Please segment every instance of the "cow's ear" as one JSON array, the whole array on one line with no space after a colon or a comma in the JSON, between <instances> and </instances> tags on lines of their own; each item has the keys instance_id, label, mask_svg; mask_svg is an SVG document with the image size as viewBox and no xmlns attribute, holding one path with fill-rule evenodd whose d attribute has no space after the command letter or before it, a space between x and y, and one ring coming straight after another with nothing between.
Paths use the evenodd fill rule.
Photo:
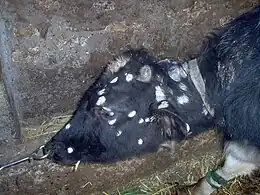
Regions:
<instances>
[{"instance_id":1,"label":"cow's ear","mask_svg":"<svg viewBox=\"0 0 260 195\"><path fill-rule=\"evenodd\" d=\"M181 140L187 137L189 133L190 129L189 125L179 116L175 108L167 102L166 104L166 101L161 101L163 102L156 103L151 105L150 110L158 119L160 123L163 127L163 132L167 139L172 140ZM167 107L165 106L159 106L163 104L167 105Z\"/></svg>"}]
</instances>

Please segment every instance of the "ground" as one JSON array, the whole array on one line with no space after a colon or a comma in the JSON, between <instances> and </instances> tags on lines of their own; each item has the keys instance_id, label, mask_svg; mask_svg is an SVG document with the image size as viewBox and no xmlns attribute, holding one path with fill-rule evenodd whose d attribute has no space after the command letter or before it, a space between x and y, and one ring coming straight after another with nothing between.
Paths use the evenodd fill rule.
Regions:
<instances>
[{"instance_id":1,"label":"ground","mask_svg":"<svg viewBox=\"0 0 260 195\"><path fill-rule=\"evenodd\" d=\"M245 12L259 2L252 0L204 0L200 1L188 0L146 0L142 1L134 0L95 1L91 0L85 1L77 0L73 1L63 0L26 0L22 1L14 0L0 0L1 14L0 22L1 60L2 79L5 85L6 92L1 82L0 102L1 106L0 145L0 163L26 155L43 143L67 121L81 95L94 80L101 69L114 56L121 50L129 46L135 47L144 46L153 54L158 57L172 57L184 59L197 53L205 36L215 28L219 27L235 17ZM111 165L82 165L77 172L71 174L70 167L62 167L46 161L20 165L6 170L0 175L1 189L4 194L100 194L104 191L114 190L144 178L146 182L164 181L178 182L182 184L191 184L204 175L208 168L212 168L220 157L218 138L213 130L191 140L180 143L180 147L174 156L170 156L166 153L160 154L153 154ZM11 107L9 108L6 99L7 93Z\"/></svg>"}]
</instances>

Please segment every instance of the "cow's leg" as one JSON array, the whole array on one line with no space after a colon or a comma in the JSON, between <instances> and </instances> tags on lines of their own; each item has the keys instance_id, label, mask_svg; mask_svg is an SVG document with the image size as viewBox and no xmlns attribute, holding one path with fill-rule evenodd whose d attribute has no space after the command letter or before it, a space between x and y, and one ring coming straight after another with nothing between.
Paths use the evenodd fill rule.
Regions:
<instances>
[{"instance_id":1,"label":"cow's leg","mask_svg":"<svg viewBox=\"0 0 260 195\"><path fill-rule=\"evenodd\" d=\"M259 149L244 144L240 144L236 142L229 142L225 144L224 155L225 153L225 161L222 167L220 167L216 170L212 172L209 172L207 176L200 181L195 187L192 194L197 195L210 195L216 188L221 186L226 181L230 180L238 176L245 175L249 175L258 168L260 161L260 153ZM215 178L215 182L214 179L212 179Z\"/></svg>"}]
</instances>

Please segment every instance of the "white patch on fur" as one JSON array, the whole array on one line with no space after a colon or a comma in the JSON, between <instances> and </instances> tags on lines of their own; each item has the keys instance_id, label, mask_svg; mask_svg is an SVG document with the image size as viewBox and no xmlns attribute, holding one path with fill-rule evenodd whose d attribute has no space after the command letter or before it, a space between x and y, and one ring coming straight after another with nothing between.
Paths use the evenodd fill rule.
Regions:
<instances>
[{"instance_id":1,"label":"white patch on fur","mask_svg":"<svg viewBox=\"0 0 260 195\"><path fill-rule=\"evenodd\" d=\"M68 147L67 150L67 151L70 155L74 150L72 147Z\"/></svg>"},{"instance_id":2,"label":"white patch on fur","mask_svg":"<svg viewBox=\"0 0 260 195\"><path fill-rule=\"evenodd\" d=\"M155 116L151 116L150 119L151 123L152 122L156 119Z\"/></svg>"},{"instance_id":3,"label":"white patch on fur","mask_svg":"<svg viewBox=\"0 0 260 195\"><path fill-rule=\"evenodd\" d=\"M128 114L128 117L132 118L133 117L136 115L136 111L134 110L132 111Z\"/></svg>"},{"instance_id":4,"label":"white patch on fur","mask_svg":"<svg viewBox=\"0 0 260 195\"><path fill-rule=\"evenodd\" d=\"M180 82L179 87L180 89L184 91L187 91L187 86L185 84L181 83Z\"/></svg>"},{"instance_id":5,"label":"white patch on fur","mask_svg":"<svg viewBox=\"0 0 260 195\"><path fill-rule=\"evenodd\" d=\"M143 140L142 139L138 139L138 144L141 145L143 144Z\"/></svg>"},{"instance_id":6,"label":"white patch on fur","mask_svg":"<svg viewBox=\"0 0 260 195\"><path fill-rule=\"evenodd\" d=\"M140 117L139 124L141 124L145 121L143 120L145 119L141 118Z\"/></svg>"},{"instance_id":7,"label":"white patch on fur","mask_svg":"<svg viewBox=\"0 0 260 195\"><path fill-rule=\"evenodd\" d=\"M188 96L184 95L177 97L177 99L178 103L182 105L188 103L189 101L189 100Z\"/></svg>"},{"instance_id":8,"label":"white patch on fur","mask_svg":"<svg viewBox=\"0 0 260 195\"><path fill-rule=\"evenodd\" d=\"M111 109L106 107L103 107L103 109L109 112L111 112Z\"/></svg>"},{"instance_id":9,"label":"white patch on fur","mask_svg":"<svg viewBox=\"0 0 260 195\"><path fill-rule=\"evenodd\" d=\"M216 171L219 174L224 178L227 180L233 179L235 177L245 175L249 175L251 174L253 170L257 169L257 166L253 163L248 162L244 162L230 154L228 154L225 158L225 162L224 166Z\"/></svg>"},{"instance_id":10,"label":"white patch on fur","mask_svg":"<svg viewBox=\"0 0 260 195\"><path fill-rule=\"evenodd\" d=\"M187 132L190 132L190 127L188 123L186 123L186 128Z\"/></svg>"},{"instance_id":11,"label":"white patch on fur","mask_svg":"<svg viewBox=\"0 0 260 195\"><path fill-rule=\"evenodd\" d=\"M111 83L116 83L118 81L118 77L116 77L109 82Z\"/></svg>"},{"instance_id":12,"label":"white patch on fur","mask_svg":"<svg viewBox=\"0 0 260 195\"><path fill-rule=\"evenodd\" d=\"M155 92L156 100L159 102L165 100L166 100L166 96L163 89L159 86L155 86Z\"/></svg>"},{"instance_id":13,"label":"white patch on fur","mask_svg":"<svg viewBox=\"0 0 260 195\"><path fill-rule=\"evenodd\" d=\"M166 101L162 101L158 107L158 109L166 108L169 107L169 103Z\"/></svg>"},{"instance_id":14,"label":"white patch on fur","mask_svg":"<svg viewBox=\"0 0 260 195\"><path fill-rule=\"evenodd\" d=\"M109 116L114 116L114 112L109 112Z\"/></svg>"},{"instance_id":15,"label":"white patch on fur","mask_svg":"<svg viewBox=\"0 0 260 195\"><path fill-rule=\"evenodd\" d=\"M143 66L140 70L140 74L137 78L136 80L147 83L151 80L152 75L152 71L150 66L148 65Z\"/></svg>"},{"instance_id":16,"label":"white patch on fur","mask_svg":"<svg viewBox=\"0 0 260 195\"><path fill-rule=\"evenodd\" d=\"M117 132L116 136L120 136L122 133L122 131L121 130L117 131Z\"/></svg>"},{"instance_id":17,"label":"white patch on fur","mask_svg":"<svg viewBox=\"0 0 260 195\"><path fill-rule=\"evenodd\" d=\"M120 57L119 56L117 60L112 62L108 65L108 69L111 73L115 73L119 71L120 68L125 66L130 59L130 58L123 56Z\"/></svg>"},{"instance_id":18,"label":"white patch on fur","mask_svg":"<svg viewBox=\"0 0 260 195\"><path fill-rule=\"evenodd\" d=\"M108 123L110 125L116 124L115 123L117 119L115 118L116 119L109 120Z\"/></svg>"},{"instance_id":19,"label":"white patch on fur","mask_svg":"<svg viewBox=\"0 0 260 195\"><path fill-rule=\"evenodd\" d=\"M99 93L96 93L100 96L104 94L105 93L105 89L103 89L97 92Z\"/></svg>"},{"instance_id":20,"label":"white patch on fur","mask_svg":"<svg viewBox=\"0 0 260 195\"><path fill-rule=\"evenodd\" d=\"M150 118L146 117L148 118L145 118L145 122L150 122Z\"/></svg>"},{"instance_id":21,"label":"white patch on fur","mask_svg":"<svg viewBox=\"0 0 260 195\"><path fill-rule=\"evenodd\" d=\"M97 103L96 101L96 105L100 106L101 105L105 103L106 99L104 96L100 96L102 97L99 97Z\"/></svg>"},{"instance_id":22,"label":"white patch on fur","mask_svg":"<svg viewBox=\"0 0 260 195\"><path fill-rule=\"evenodd\" d=\"M182 78L186 78L187 76L186 71L185 73L183 69L182 71L182 68L178 66L173 66L169 69L168 73L171 79L177 82L180 82Z\"/></svg>"},{"instance_id":23,"label":"white patch on fur","mask_svg":"<svg viewBox=\"0 0 260 195\"><path fill-rule=\"evenodd\" d=\"M133 75L129 73L124 74L126 75L126 81L129 82L133 80Z\"/></svg>"},{"instance_id":24,"label":"white patch on fur","mask_svg":"<svg viewBox=\"0 0 260 195\"><path fill-rule=\"evenodd\" d=\"M71 124L69 122L65 127L65 129L69 129L71 126Z\"/></svg>"}]
</instances>

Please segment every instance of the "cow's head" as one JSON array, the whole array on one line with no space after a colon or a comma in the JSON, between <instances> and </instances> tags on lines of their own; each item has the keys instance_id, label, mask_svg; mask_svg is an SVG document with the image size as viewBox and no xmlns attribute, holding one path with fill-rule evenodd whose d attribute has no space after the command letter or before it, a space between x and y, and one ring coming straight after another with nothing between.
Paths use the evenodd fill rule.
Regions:
<instances>
[{"instance_id":1,"label":"cow's head","mask_svg":"<svg viewBox=\"0 0 260 195\"><path fill-rule=\"evenodd\" d=\"M156 151L168 141L183 139L188 133L190 129L190 125L182 117L183 104L192 104L192 101L181 95L194 87L189 85L189 82L177 83L169 77L166 64L167 62L158 63L143 50L129 50L116 60L108 65L106 69L91 87L87 90L85 94L69 122L45 145L50 154L49 156L54 162L62 164L74 164L79 161L84 162L111 162L142 154ZM177 61L170 61L171 67L175 66L179 69L180 63ZM183 72L179 72L176 78L184 79L186 77Z\"/></svg>"}]
</instances>

